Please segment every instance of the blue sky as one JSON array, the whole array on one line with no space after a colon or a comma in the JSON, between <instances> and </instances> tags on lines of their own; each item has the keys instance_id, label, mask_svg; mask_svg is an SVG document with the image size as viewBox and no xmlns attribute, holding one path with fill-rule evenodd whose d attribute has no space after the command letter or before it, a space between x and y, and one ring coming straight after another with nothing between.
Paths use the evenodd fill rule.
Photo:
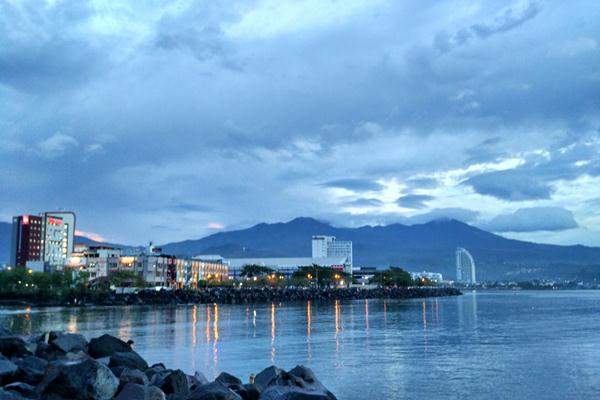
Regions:
<instances>
[{"instance_id":1,"label":"blue sky","mask_svg":"<svg viewBox=\"0 0 600 400\"><path fill-rule=\"evenodd\" d=\"M437 218L452 217L510 237L550 243L600 245L600 3L585 1L434 1L225 1L120 2L0 1L0 189L0 220L9 221L12 215L62 207L77 211L80 230L116 242L137 243L186 239L263 222L285 221L298 216L312 216L340 226L424 222Z\"/></svg>"}]
</instances>

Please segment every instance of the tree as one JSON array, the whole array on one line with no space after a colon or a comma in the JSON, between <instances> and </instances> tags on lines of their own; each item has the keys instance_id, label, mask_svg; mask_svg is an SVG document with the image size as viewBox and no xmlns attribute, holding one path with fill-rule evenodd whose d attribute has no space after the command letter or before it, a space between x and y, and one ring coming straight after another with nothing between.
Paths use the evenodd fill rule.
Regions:
<instances>
[{"instance_id":1,"label":"tree","mask_svg":"<svg viewBox=\"0 0 600 400\"><path fill-rule=\"evenodd\" d=\"M142 287L146 286L144 279L138 274L132 271L118 271L113 273L109 275L109 280L111 284L117 287Z\"/></svg>"},{"instance_id":2,"label":"tree","mask_svg":"<svg viewBox=\"0 0 600 400\"><path fill-rule=\"evenodd\" d=\"M382 286L398 286L403 287L412 286L414 282L410 274L406 271L401 268L391 266L388 270L378 271L374 274L372 281Z\"/></svg>"},{"instance_id":3,"label":"tree","mask_svg":"<svg viewBox=\"0 0 600 400\"><path fill-rule=\"evenodd\" d=\"M292 278L295 282L302 283L314 284L318 287L335 285L339 285L343 282L350 282L351 276L348 274L330 267L325 267L314 264L311 266L298 267L300 268L292 274Z\"/></svg>"},{"instance_id":4,"label":"tree","mask_svg":"<svg viewBox=\"0 0 600 400\"><path fill-rule=\"evenodd\" d=\"M240 276L249 278L258 277L262 277L273 273L275 271L268 267L255 264L249 264L243 266Z\"/></svg>"}]
</instances>

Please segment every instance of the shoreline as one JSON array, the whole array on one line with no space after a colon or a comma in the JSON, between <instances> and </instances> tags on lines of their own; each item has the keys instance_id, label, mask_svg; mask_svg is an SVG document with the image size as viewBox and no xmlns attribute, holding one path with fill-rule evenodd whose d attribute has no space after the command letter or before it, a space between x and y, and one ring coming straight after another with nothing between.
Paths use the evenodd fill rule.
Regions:
<instances>
[{"instance_id":1,"label":"shoreline","mask_svg":"<svg viewBox=\"0 0 600 400\"><path fill-rule=\"evenodd\" d=\"M90 292L79 298L73 296L68 298L48 299L31 296L20 298L6 298L6 294L2 294L0 298L0 306L65 307L151 305L155 306L166 305L211 304L245 304L279 302L314 301L323 303L340 300L385 299L404 299L455 296L463 295L461 291L455 288L441 287L401 287L371 288L367 289L359 288L272 288L268 287L258 288L239 288L218 287L198 290L181 289L173 290L143 290L136 293L122 294L114 292Z\"/></svg>"}]
</instances>

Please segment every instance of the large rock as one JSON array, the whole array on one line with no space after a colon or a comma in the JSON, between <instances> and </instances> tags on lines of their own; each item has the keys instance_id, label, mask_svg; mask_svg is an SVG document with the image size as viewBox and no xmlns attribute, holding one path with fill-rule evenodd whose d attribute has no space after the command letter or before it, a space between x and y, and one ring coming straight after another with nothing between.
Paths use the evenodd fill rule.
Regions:
<instances>
[{"instance_id":1,"label":"large rock","mask_svg":"<svg viewBox=\"0 0 600 400\"><path fill-rule=\"evenodd\" d=\"M329 391L325 387L315 376L311 369L301 366L297 366L288 372L282 370L273 366L262 371L255 377L255 382L262 390L260 400L276 400L283 399L287 400L296 399L321 399L336 400L335 396Z\"/></svg>"},{"instance_id":2,"label":"large rock","mask_svg":"<svg viewBox=\"0 0 600 400\"><path fill-rule=\"evenodd\" d=\"M88 347L88 343L84 336L79 334L67 333L60 333L51 343L51 345L65 353L72 352L76 352L81 351L86 352Z\"/></svg>"},{"instance_id":3,"label":"large rock","mask_svg":"<svg viewBox=\"0 0 600 400\"><path fill-rule=\"evenodd\" d=\"M118 367L125 367L131 369L136 369L144 371L148 368L148 364L136 351L131 350L126 352L117 352L112 355L108 364L109 368Z\"/></svg>"},{"instance_id":4,"label":"large rock","mask_svg":"<svg viewBox=\"0 0 600 400\"><path fill-rule=\"evenodd\" d=\"M255 384L244 384L240 388L233 390L244 400L259 400L260 396L260 388Z\"/></svg>"},{"instance_id":5,"label":"large rock","mask_svg":"<svg viewBox=\"0 0 600 400\"><path fill-rule=\"evenodd\" d=\"M165 394L161 390L154 386L146 386L134 383L127 383L123 388L115 399L116 400L165 400Z\"/></svg>"},{"instance_id":6,"label":"large rock","mask_svg":"<svg viewBox=\"0 0 600 400\"><path fill-rule=\"evenodd\" d=\"M57 363L49 367L44 379L37 389L38 392L42 398L62 397L66 399L81 400L107 400L113 397L118 387L119 381L107 367L91 358L84 361L76 363Z\"/></svg>"},{"instance_id":7,"label":"large rock","mask_svg":"<svg viewBox=\"0 0 600 400\"><path fill-rule=\"evenodd\" d=\"M213 382L199 387L194 390L186 400L241 400L241 397L236 393L219 382Z\"/></svg>"},{"instance_id":8,"label":"large rock","mask_svg":"<svg viewBox=\"0 0 600 400\"><path fill-rule=\"evenodd\" d=\"M34 384L39 383L42 379L44 375L45 371L48 366L48 362L44 359L34 356L28 356L20 360L16 361L16 363L19 369L18 373L20 379L27 383Z\"/></svg>"},{"instance_id":9,"label":"large rock","mask_svg":"<svg viewBox=\"0 0 600 400\"><path fill-rule=\"evenodd\" d=\"M241 387L242 383L242 381L238 378L232 375L225 372L223 372L214 380L221 383L225 386L231 388L236 388Z\"/></svg>"},{"instance_id":10,"label":"large rock","mask_svg":"<svg viewBox=\"0 0 600 400\"><path fill-rule=\"evenodd\" d=\"M192 375L187 375L188 382L188 386L189 386L191 391L198 387L209 383L209 382L205 376L201 373L197 371Z\"/></svg>"},{"instance_id":11,"label":"large rock","mask_svg":"<svg viewBox=\"0 0 600 400\"><path fill-rule=\"evenodd\" d=\"M190 390L187 375L180 370L175 370L170 373L164 377L158 385L158 386L165 394L170 395L175 395L181 397L185 397L190 394Z\"/></svg>"},{"instance_id":12,"label":"large rock","mask_svg":"<svg viewBox=\"0 0 600 400\"><path fill-rule=\"evenodd\" d=\"M15 382L4 386L3 389L11 392L16 393L25 397L32 398L36 396L35 389L33 386L26 383L20 382Z\"/></svg>"},{"instance_id":13,"label":"large rock","mask_svg":"<svg viewBox=\"0 0 600 400\"><path fill-rule=\"evenodd\" d=\"M295 387L287 386L271 386L261 393L260 400L331 400L336 398L332 397L325 393L311 391Z\"/></svg>"},{"instance_id":14,"label":"large rock","mask_svg":"<svg viewBox=\"0 0 600 400\"><path fill-rule=\"evenodd\" d=\"M258 374L256 376L254 382L258 386L263 389L269 386L278 384L278 380L281 376L284 371L280 369L275 366L271 366L266 368Z\"/></svg>"},{"instance_id":15,"label":"large rock","mask_svg":"<svg viewBox=\"0 0 600 400\"><path fill-rule=\"evenodd\" d=\"M28 399L15 392L5 390L2 388L0 388L0 399L3 400L28 400Z\"/></svg>"},{"instance_id":16,"label":"large rock","mask_svg":"<svg viewBox=\"0 0 600 400\"><path fill-rule=\"evenodd\" d=\"M89 355L94 358L99 358L103 357L110 356L117 352L125 352L132 351L131 347L125 342L113 336L105 334L97 338L91 339L89 343Z\"/></svg>"},{"instance_id":17,"label":"large rock","mask_svg":"<svg viewBox=\"0 0 600 400\"><path fill-rule=\"evenodd\" d=\"M31 355L31 352L27 349L25 341L21 338L14 336L7 337L0 337L0 353L7 357L23 357L27 355Z\"/></svg>"},{"instance_id":18,"label":"large rock","mask_svg":"<svg viewBox=\"0 0 600 400\"><path fill-rule=\"evenodd\" d=\"M120 386L124 386L128 383L133 383L146 386L149 382L148 378L145 373L138 370L126 368L119 376Z\"/></svg>"},{"instance_id":19,"label":"large rock","mask_svg":"<svg viewBox=\"0 0 600 400\"><path fill-rule=\"evenodd\" d=\"M4 358L0 358L0 384L5 384L13 381L15 377L18 370L18 366L10 360Z\"/></svg>"}]
</instances>

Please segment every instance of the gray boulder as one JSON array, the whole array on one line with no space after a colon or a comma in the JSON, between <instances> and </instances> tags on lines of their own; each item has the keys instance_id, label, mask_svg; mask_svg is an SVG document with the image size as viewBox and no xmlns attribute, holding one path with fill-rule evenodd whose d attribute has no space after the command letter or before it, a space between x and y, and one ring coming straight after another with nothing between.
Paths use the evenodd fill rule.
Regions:
<instances>
[{"instance_id":1,"label":"gray boulder","mask_svg":"<svg viewBox=\"0 0 600 400\"><path fill-rule=\"evenodd\" d=\"M115 400L165 400L165 394L161 390L154 386L146 386L130 382L126 384L120 392L116 397Z\"/></svg>"},{"instance_id":2,"label":"gray boulder","mask_svg":"<svg viewBox=\"0 0 600 400\"><path fill-rule=\"evenodd\" d=\"M18 373L20 379L27 383L36 384L40 382L44 376L45 371L48 366L48 362L44 359L34 356L28 356L15 362L19 369Z\"/></svg>"},{"instance_id":3,"label":"gray boulder","mask_svg":"<svg viewBox=\"0 0 600 400\"><path fill-rule=\"evenodd\" d=\"M242 400L242 398L236 393L219 382L216 381L199 387L194 390L186 400Z\"/></svg>"},{"instance_id":4,"label":"gray boulder","mask_svg":"<svg viewBox=\"0 0 600 400\"><path fill-rule=\"evenodd\" d=\"M332 397L325 393L311 391L295 387L287 386L271 386L262 392L259 399L262 400L331 400L336 398Z\"/></svg>"},{"instance_id":5,"label":"gray boulder","mask_svg":"<svg viewBox=\"0 0 600 400\"><path fill-rule=\"evenodd\" d=\"M188 379L185 373L180 370L175 370L170 373L164 377L158 385L159 388L167 395L175 395L181 397L187 397L190 393L190 389L188 383Z\"/></svg>"},{"instance_id":6,"label":"gray boulder","mask_svg":"<svg viewBox=\"0 0 600 400\"><path fill-rule=\"evenodd\" d=\"M240 387L240 388L233 390L244 400L259 400L260 396L260 391L259 387L255 384L245 384Z\"/></svg>"},{"instance_id":7,"label":"gray boulder","mask_svg":"<svg viewBox=\"0 0 600 400\"><path fill-rule=\"evenodd\" d=\"M88 343L84 336L79 334L67 333L60 333L51 343L51 345L65 353L82 351L86 352L88 347Z\"/></svg>"},{"instance_id":8,"label":"gray boulder","mask_svg":"<svg viewBox=\"0 0 600 400\"><path fill-rule=\"evenodd\" d=\"M0 337L0 353L7 357L23 357L27 355L33 354L27 349L27 345L25 341L21 338L14 336L9 336L7 337Z\"/></svg>"},{"instance_id":9,"label":"gray boulder","mask_svg":"<svg viewBox=\"0 0 600 400\"><path fill-rule=\"evenodd\" d=\"M132 351L131 347L125 342L113 336L105 334L97 338L91 339L88 346L89 351L88 352L90 356L94 358L98 358L110 356L117 352L125 352Z\"/></svg>"},{"instance_id":10,"label":"gray boulder","mask_svg":"<svg viewBox=\"0 0 600 400\"><path fill-rule=\"evenodd\" d=\"M225 372L223 372L214 380L221 383L225 386L231 388L236 388L241 387L242 383L242 381L238 378L232 375Z\"/></svg>"},{"instance_id":11,"label":"gray boulder","mask_svg":"<svg viewBox=\"0 0 600 400\"><path fill-rule=\"evenodd\" d=\"M126 368L119 376L120 387L124 386L128 383L133 383L145 386L149 384L149 380L145 373L138 370Z\"/></svg>"},{"instance_id":12,"label":"gray boulder","mask_svg":"<svg viewBox=\"0 0 600 400\"><path fill-rule=\"evenodd\" d=\"M0 384L5 384L14 380L15 377L18 370L18 366L10 360L4 358L0 358Z\"/></svg>"},{"instance_id":13,"label":"gray boulder","mask_svg":"<svg viewBox=\"0 0 600 400\"><path fill-rule=\"evenodd\" d=\"M148 363L136 352L132 350L125 352L117 352L112 355L108 364L109 368L118 367L124 367L132 369L144 370L148 369Z\"/></svg>"},{"instance_id":14,"label":"gray boulder","mask_svg":"<svg viewBox=\"0 0 600 400\"><path fill-rule=\"evenodd\" d=\"M281 376L284 371L280 369L275 366L271 366L266 368L258 374L256 376L254 382L258 386L263 389L269 386L278 384L277 381Z\"/></svg>"},{"instance_id":15,"label":"gray boulder","mask_svg":"<svg viewBox=\"0 0 600 400\"><path fill-rule=\"evenodd\" d=\"M43 381L38 385L37 390L38 394L43 398L59 397L76 400L107 400L113 397L118 387L119 381L107 367L91 358L77 363L57 363L50 366L47 371Z\"/></svg>"},{"instance_id":16,"label":"gray boulder","mask_svg":"<svg viewBox=\"0 0 600 400\"><path fill-rule=\"evenodd\" d=\"M203 385L208 384L209 382L205 376L201 373L197 371L192 375L187 375L188 385L192 391L196 388Z\"/></svg>"},{"instance_id":17,"label":"gray boulder","mask_svg":"<svg viewBox=\"0 0 600 400\"><path fill-rule=\"evenodd\" d=\"M35 397L36 393L35 392L35 387L26 383L20 382L14 382L3 387L4 390L12 392L30 398Z\"/></svg>"},{"instance_id":18,"label":"gray boulder","mask_svg":"<svg viewBox=\"0 0 600 400\"><path fill-rule=\"evenodd\" d=\"M5 390L2 388L0 388L0 400L28 400L28 399L15 392Z\"/></svg>"}]
</instances>

